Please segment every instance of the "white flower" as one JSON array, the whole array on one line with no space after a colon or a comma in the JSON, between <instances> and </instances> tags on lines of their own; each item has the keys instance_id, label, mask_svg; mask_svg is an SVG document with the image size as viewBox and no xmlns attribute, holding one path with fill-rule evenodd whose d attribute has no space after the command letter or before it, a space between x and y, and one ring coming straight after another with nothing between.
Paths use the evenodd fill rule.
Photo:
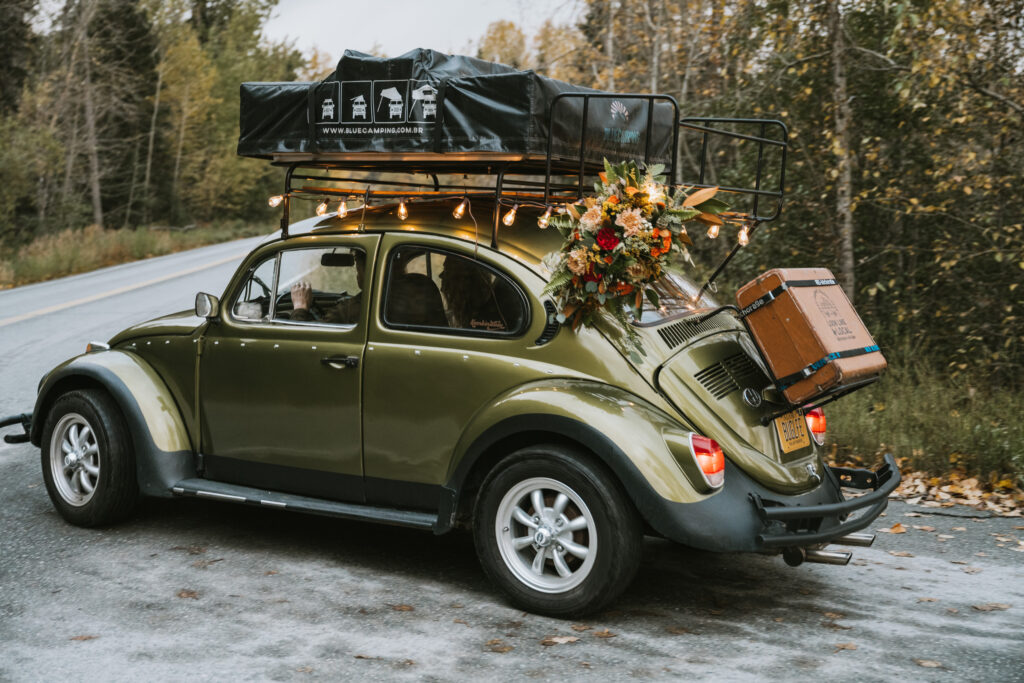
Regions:
<instances>
[{"instance_id":1,"label":"white flower","mask_svg":"<svg viewBox=\"0 0 1024 683\"><path fill-rule=\"evenodd\" d=\"M567 265L570 271L577 275L582 275L586 272L588 267L587 258L587 249L580 247L568 253L567 260Z\"/></svg>"},{"instance_id":2,"label":"white flower","mask_svg":"<svg viewBox=\"0 0 1024 683\"><path fill-rule=\"evenodd\" d=\"M582 227L589 232L595 232L600 228L602 221L602 212L599 204L595 204L588 209L583 215L580 220Z\"/></svg>"},{"instance_id":3,"label":"white flower","mask_svg":"<svg viewBox=\"0 0 1024 683\"><path fill-rule=\"evenodd\" d=\"M624 237L632 237L641 233L644 229L649 228L649 223L642 217L640 208L634 208L619 213L614 224L624 228Z\"/></svg>"}]
</instances>

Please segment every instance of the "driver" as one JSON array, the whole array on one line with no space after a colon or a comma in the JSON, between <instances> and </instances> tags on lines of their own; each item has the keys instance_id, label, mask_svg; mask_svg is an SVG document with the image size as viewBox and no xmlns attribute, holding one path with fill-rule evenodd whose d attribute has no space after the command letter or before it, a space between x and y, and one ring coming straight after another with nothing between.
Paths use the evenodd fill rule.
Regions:
<instances>
[{"instance_id":1,"label":"driver","mask_svg":"<svg viewBox=\"0 0 1024 683\"><path fill-rule=\"evenodd\" d=\"M338 324L352 324L357 322L361 308L361 302L366 260L366 254L361 251L354 251L354 258L357 280L360 291L355 295L341 298L336 304L324 309L319 321ZM291 297L294 308L289 318L294 321L313 321L317 320L310 311L313 301L311 284L301 280L291 286Z\"/></svg>"}]
</instances>

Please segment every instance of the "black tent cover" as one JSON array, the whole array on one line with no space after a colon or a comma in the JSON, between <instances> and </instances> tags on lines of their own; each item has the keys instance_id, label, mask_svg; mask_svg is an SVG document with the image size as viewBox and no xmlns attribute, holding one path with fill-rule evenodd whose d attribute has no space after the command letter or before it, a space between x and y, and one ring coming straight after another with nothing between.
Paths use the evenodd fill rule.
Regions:
<instances>
[{"instance_id":1,"label":"black tent cover","mask_svg":"<svg viewBox=\"0 0 1024 683\"><path fill-rule=\"evenodd\" d=\"M554 160L579 161L580 135L584 136L584 161L588 164L632 159L652 163L672 163L673 134L679 112L667 98L659 101L626 97L591 99L583 122L583 97L560 98L551 114L552 101L560 93L600 93L501 64L420 48L396 58L379 58L347 49L334 72L321 82L254 82L241 85L239 155L280 161L343 160L357 154L403 155L407 159L428 155L468 155L474 158L516 159L536 162L546 159L549 125L554 125L551 154Z\"/></svg>"}]
</instances>

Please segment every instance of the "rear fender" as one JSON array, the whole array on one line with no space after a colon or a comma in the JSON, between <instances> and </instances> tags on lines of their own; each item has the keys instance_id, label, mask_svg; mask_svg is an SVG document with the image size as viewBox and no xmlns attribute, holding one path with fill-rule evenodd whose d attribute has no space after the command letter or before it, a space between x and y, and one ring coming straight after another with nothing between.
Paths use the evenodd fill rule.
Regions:
<instances>
[{"instance_id":1,"label":"rear fender","mask_svg":"<svg viewBox=\"0 0 1024 683\"><path fill-rule=\"evenodd\" d=\"M30 436L33 444L40 446L46 417L54 401L66 391L88 387L100 387L111 395L122 411L133 441L140 490L144 495L167 497L173 484L196 474L196 463L193 449L178 407L164 382L149 364L133 353L117 350L110 350L78 356L58 366L45 377L38 392Z\"/></svg>"},{"instance_id":2,"label":"rear fender","mask_svg":"<svg viewBox=\"0 0 1024 683\"><path fill-rule=\"evenodd\" d=\"M609 385L583 380L552 379L523 385L501 396L475 416L458 444L448 475L439 523L443 530L454 524L460 506L472 502L462 498L468 489L472 490L502 455L516 448L548 439L572 442L594 454L615 474L643 517L658 531L658 511L664 502L691 503L707 499L715 492L706 485L688 449L689 429L657 408L634 395Z\"/></svg>"}]
</instances>

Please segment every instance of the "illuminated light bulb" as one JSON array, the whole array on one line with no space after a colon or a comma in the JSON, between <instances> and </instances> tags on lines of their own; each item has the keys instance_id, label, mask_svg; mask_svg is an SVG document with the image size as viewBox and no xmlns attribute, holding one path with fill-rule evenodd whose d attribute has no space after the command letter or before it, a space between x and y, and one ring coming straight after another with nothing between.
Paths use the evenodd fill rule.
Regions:
<instances>
[{"instance_id":1,"label":"illuminated light bulb","mask_svg":"<svg viewBox=\"0 0 1024 683\"><path fill-rule=\"evenodd\" d=\"M348 212L347 203L344 199L340 204L338 208L336 213L338 218L345 218Z\"/></svg>"},{"instance_id":2,"label":"illuminated light bulb","mask_svg":"<svg viewBox=\"0 0 1024 683\"><path fill-rule=\"evenodd\" d=\"M317 216L322 216L326 214L328 205L327 201L322 201L316 208L315 212Z\"/></svg>"},{"instance_id":3,"label":"illuminated light bulb","mask_svg":"<svg viewBox=\"0 0 1024 683\"><path fill-rule=\"evenodd\" d=\"M397 213L398 218L402 220L407 219L408 215L408 211L405 202L401 201L398 208Z\"/></svg>"},{"instance_id":4,"label":"illuminated light bulb","mask_svg":"<svg viewBox=\"0 0 1024 683\"><path fill-rule=\"evenodd\" d=\"M464 198L455 208L453 211L453 217L457 219L461 219L464 215L468 205L468 199Z\"/></svg>"},{"instance_id":5,"label":"illuminated light bulb","mask_svg":"<svg viewBox=\"0 0 1024 683\"><path fill-rule=\"evenodd\" d=\"M273 208L280 205L284 199L283 195L276 195L268 198L268 205Z\"/></svg>"},{"instance_id":6,"label":"illuminated light bulb","mask_svg":"<svg viewBox=\"0 0 1024 683\"><path fill-rule=\"evenodd\" d=\"M749 242L749 234L748 227L744 226L740 231L738 235L738 241L741 246L746 246Z\"/></svg>"},{"instance_id":7,"label":"illuminated light bulb","mask_svg":"<svg viewBox=\"0 0 1024 683\"><path fill-rule=\"evenodd\" d=\"M642 189L648 196L649 201L654 203L664 202L664 196L658 185L651 183L646 183Z\"/></svg>"},{"instance_id":8,"label":"illuminated light bulb","mask_svg":"<svg viewBox=\"0 0 1024 683\"><path fill-rule=\"evenodd\" d=\"M542 229L546 229L548 226L552 211L552 207L548 206L545 212L538 220L538 226Z\"/></svg>"},{"instance_id":9,"label":"illuminated light bulb","mask_svg":"<svg viewBox=\"0 0 1024 683\"><path fill-rule=\"evenodd\" d=\"M708 238L713 239L717 238L719 234L720 226L716 224L711 224L706 233Z\"/></svg>"},{"instance_id":10,"label":"illuminated light bulb","mask_svg":"<svg viewBox=\"0 0 1024 683\"><path fill-rule=\"evenodd\" d=\"M515 220L518 206L519 205L515 204L512 209L507 212L504 216L502 220L505 226L512 226Z\"/></svg>"}]
</instances>

